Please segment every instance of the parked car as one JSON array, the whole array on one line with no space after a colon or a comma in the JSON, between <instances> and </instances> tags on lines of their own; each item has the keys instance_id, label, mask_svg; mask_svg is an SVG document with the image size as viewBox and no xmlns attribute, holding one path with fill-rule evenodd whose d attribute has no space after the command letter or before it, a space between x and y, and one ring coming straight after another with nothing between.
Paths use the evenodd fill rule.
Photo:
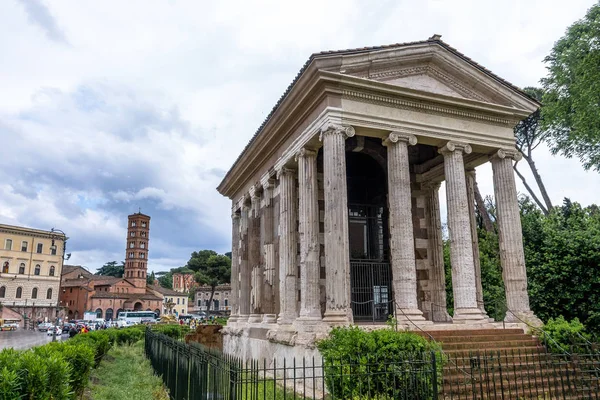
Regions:
<instances>
[{"instance_id":1,"label":"parked car","mask_svg":"<svg viewBox=\"0 0 600 400\"><path fill-rule=\"evenodd\" d=\"M56 336L61 336L62 332L61 328L57 326L52 326L47 329L47 334L48 336L52 336L54 334L53 332L57 333L56 334Z\"/></svg>"},{"instance_id":2,"label":"parked car","mask_svg":"<svg viewBox=\"0 0 600 400\"><path fill-rule=\"evenodd\" d=\"M62 328L62 333L68 333L72 327L75 327L75 324L71 323L65 323Z\"/></svg>"},{"instance_id":3,"label":"parked car","mask_svg":"<svg viewBox=\"0 0 600 400\"><path fill-rule=\"evenodd\" d=\"M43 323L38 325L38 331L43 332L47 332L49 328L51 328L53 325L50 323Z\"/></svg>"}]
</instances>

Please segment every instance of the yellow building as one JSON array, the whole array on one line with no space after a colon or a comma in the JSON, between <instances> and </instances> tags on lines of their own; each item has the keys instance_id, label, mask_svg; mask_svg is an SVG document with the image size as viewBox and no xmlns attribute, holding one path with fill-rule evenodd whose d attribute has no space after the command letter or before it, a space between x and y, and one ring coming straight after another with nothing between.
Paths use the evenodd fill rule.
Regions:
<instances>
[{"instance_id":1,"label":"yellow building","mask_svg":"<svg viewBox=\"0 0 600 400\"><path fill-rule=\"evenodd\" d=\"M59 301L59 294L60 280L64 258L66 236L61 232L55 230L47 231L22 227L0 224L0 302L3 307L9 308L23 316L25 320L30 319L34 321L53 321L57 317L60 306Z\"/></svg>"}]
</instances>

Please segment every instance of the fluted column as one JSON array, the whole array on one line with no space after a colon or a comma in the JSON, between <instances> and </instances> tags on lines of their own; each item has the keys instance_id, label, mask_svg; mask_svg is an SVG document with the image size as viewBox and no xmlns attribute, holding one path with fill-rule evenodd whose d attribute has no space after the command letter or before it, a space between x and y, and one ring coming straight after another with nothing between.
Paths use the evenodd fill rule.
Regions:
<instances>
[{"instance_id":1,"label":"fluted column","mask_svg":"<svg viewBox=\"0 0 600 400\"><path fill-rule=\"evenodd\" d=\"M326 308L323 320L333 325L342 325L352 323L353 319L350 298L349 255L349 236L346 169L345 139L355 135L354 128L334 125L328 125L322 129L320 138L323 143L325 210L324 230L325 238L326 298Z\"/></svg>"},{"instance_id":2,"label":"fluted column","mask_svg":"<svg viewBox=\"0 0 600 400\"><path fill-rule=\"evenodd\" d=\"M442 227L439 200L439 194L440 182L434 182L423 185L427 192L426 199L426 214L428 241L428 257L430 261L431 269L430 280L432 307L432 321L437 322L451 322L452 320L447 311L445 269L443 253L443 248Z\"/></svg>"},{"instance_id":3,"label":"fluted column","mask_svg":"<svg viewBox=\"0 0 600 400\"><path fill-rule=\"evenodd\" d=\"M422 313L418 308L414 236L412 218L411 194L408 149L408 145L414 145L418 142L415 136L392 131L383 143L387 148L389 216L390 248L393 284L395 299L396 317L399 321L409 319L415 321L424 320Z\"/></svg>"},{"instance_id":4,"label":"fluted column","mask_svg":"<svg viewBox=\"0 0 600 400\"><path fill-rule=\"evenodd\" d=\"M296 285L297 277L297 267L296 263L297 257L297 242L296 235L297 213L296 203L297 199L295 182L296 170L284 167L278 171L280 195L280 217L279 221L280 229L279 249L280 259L280 313L277 322L280 324L289 324L293 323L297 316L297 289Z\"/></svg>"},{"instance_id":5,"label":"fluted column","mask_svg":"<svg viewBox=\"0 0 600 400\"><path fill-rule=\"evenodd\" d=\"M274 236L274 212L273 199L274 179L269 179L262 182L264 203L263 211L261 214L261 228L263 240L263 254L262 258L264 261L264 282L262 306L264 315L263 320L264 323L275 323L277 318L275 311L275 295L277 274L275 268L277 264L275 261Z\"/></svg>"},{"instance_id":6,"label":"fluted column","mask_svg":"<svg viewBox=\"0 0 600 400\"><path fill-rule=\"evenodd\" d=\"M249 254L248 261L251 272L251 280L252 284L251 293L251 313L248 320L250 322L258 322L262 321L262 302L263 280L263 269L261 263L261 231L260 202L261 200L260 193L254 186L251 190L251 211L249 221L248 239L249 241Z\"/></svg>"},{"instance_id":7,"label":"fluted column","mask_svg":"<svg viewBox=\"0 0 600 400\"><path fill-rule=\"evenodd\" d=\"M300 285L301 299L300 316L297 322L302 324L321 320L319 275L319 216L317 182L317 151L304 148L297 154L299 186L299 217L300 239Z\"/></svg>"},{"instance_id":8,"label":"fluted column","mask_svg":"<svg viewBox=\"0 0 600 400\"><path fill-rule=\"evenodd\" d=\"M475 210L475 183L476 177L475 170L466 170L467 193L468 201L472 243L474 267L475 271L476 293L477 304L479 309L484 313L486 313L484 305L483 294L481 271L479 247L478 246L478 237L477 224Z\"/></svg>"},{"instance_id":9,"label":"fluted column","mask_svg":"<svg viewBox=\"0 0 600 400\"><path fill-rule=\"evenodd\" d=\"M453 322L473 322L482 321L486 317L477 306L475 275L469 211L463 153L469 154L472 150L469 144L449 142L439 151L444 157L444 169L445 173L448 215L448 223L454 299L454 311Z\"/></svg>"},{"instance_id":10,"label":"fluted column","mask_svg":"<svg viewBox=\"0 0 600 400\"><path fill-rule=\"evenodd\" d=\"M512 160L519 160L522 156L516 151L500 149L491 159L493 174L499 236L500 258L503 271L503 276L508 310L505 320L509 322L519 322L519 318L535 324L542 324L530 309L527 287L527 280L523 245L522 230Z\"/></svg>"},{"instance_id":11,"label":"fluted column","mask_svg":"<svg viewBox=\"0 0 600 400\"><path fill-rule=\"evenodd\" d=\"M240 274L240 295L238 307L239 311L238 322L247 322L250 311L250 298L251 278L250 269L248 263L248 227L250 208L245 204L243 204L241 209L240 228L240 234L241 238L240 243L240 262L239 266Z\"/></svg>"},{"instance_id":12,"label":"fluted column","mask_svg":"<svg viewBox=\"0 0 600 400\"><path fill-rule=\"evenodd\" d=\"M239 302L239 266L240 226L240 213L236 211L232 215L232 251L231 274L231 289L230 306L231 310L228 322L236 322L239 312L238 306Z\"/></svg>"}]
</instances>

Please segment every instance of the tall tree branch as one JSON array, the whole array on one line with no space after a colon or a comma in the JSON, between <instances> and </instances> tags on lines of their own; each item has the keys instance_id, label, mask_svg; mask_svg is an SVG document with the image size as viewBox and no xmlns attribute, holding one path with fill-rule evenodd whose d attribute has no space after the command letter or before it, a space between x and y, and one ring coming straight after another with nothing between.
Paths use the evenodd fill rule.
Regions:
<instances>
[{"instance_id":1,"label":"tall tree branch","mask_svg":"<svg viewBox=\"0 0 600 400\"><path fill-rule=\"evenodd\" d=\"M527 182L525 178L520 172L517 167L517 161L513 166L514 170L521 180L527 191L537 204L545 215L548 215L548 211L546 207L544 205L539 199L536 194L532 189Z\"/></svg>"}]
</instances>

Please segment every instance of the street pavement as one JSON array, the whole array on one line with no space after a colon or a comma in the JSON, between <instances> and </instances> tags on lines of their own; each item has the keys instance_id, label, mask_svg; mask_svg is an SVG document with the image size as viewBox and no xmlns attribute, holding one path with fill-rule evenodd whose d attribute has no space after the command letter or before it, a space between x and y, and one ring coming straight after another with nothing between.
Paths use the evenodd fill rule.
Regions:
<instances>
[{"instance_id":1,"label":"street pavement","mask_svg":"<svg viewBox=\"0 0 600 400\"><path fill-rule=\"evenodd\" d=\"M0 350L7 348L22 349L26 349L47 343L52 341L52 336L48 336L45 332L41 332L29 330L18 329L15 331L0 331ZM63 336L57 335L57 340L65 339L69 336L64 334Z\"/></svg>"}]
</instances>

